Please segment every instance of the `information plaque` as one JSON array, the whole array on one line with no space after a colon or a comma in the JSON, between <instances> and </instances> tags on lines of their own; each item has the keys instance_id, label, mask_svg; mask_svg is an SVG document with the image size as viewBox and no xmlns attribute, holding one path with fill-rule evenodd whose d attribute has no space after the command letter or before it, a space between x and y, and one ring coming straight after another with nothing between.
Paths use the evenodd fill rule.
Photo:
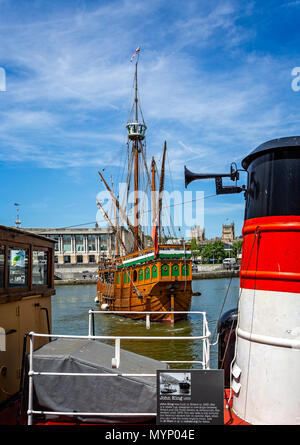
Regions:
<instances>
[{"instance_id":1,"label":"information plaque","mask_svg":"<svg viewBox=\"0 0 300 445\"><path fill-rule=\"evenodd\" d=\"M157 370L157 419L156 423L159 425L198 425L220 425L224 424L224 370Z\"/></svg>"}]
</instances>

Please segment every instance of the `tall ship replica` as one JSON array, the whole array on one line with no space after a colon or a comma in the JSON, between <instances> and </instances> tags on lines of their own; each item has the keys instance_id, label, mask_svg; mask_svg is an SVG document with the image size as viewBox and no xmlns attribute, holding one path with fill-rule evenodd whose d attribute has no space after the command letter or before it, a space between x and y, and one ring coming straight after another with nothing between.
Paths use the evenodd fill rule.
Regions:
<instances>
[{"instance_id":1,"label":"tall ship replica","mask_svg":"<svg viewBox=\"0 0 300 445\"><path fill-rule=\"evenodd\" d=\"M154 157L152 159L150 173L146 161L146 146L145 139L146 127L139 101L138 86L138 70L139 48L135 64L134 89L134 100L129 119L126 126L128 133L127 139L128 155L127 183L130 185L132 176L134 189L134 203L133 207L134 223L130 222L125 209L125 205L120 203L113 191L113 187L109 186L102 173L98 172L112 199L116 222L118 217L125 221L132 238L132 248L124 244L118 224L112 222L99 201L96 202L115 235L116 253L115 258L99 262L97 290L97 301L102 309L128 313L121 315L135 319L140 319L146 316L139 312L156 312L151 315L151 321L168 321L172 322L187 316L181 311L190 311L192 292L192 273L191 252L184 243L170 244L163 244L162 227L162 205L164 186L166 152L167 148L166 141L164 145L158 191L156 187L156 181L157 169ZM143 182L147 183L148 189L151 193L152 209L152 247L146 247L146 238L142 231L140 222L141 214L139 199L139 191ZM145 172L146 179L141 177L142 167Z\"/></svg>"}]
</instances>

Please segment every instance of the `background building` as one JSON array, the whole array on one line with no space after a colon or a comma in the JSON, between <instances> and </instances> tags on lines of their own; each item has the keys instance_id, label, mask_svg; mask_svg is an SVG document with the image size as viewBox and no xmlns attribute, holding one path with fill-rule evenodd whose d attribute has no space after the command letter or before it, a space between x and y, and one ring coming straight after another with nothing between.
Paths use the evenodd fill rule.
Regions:
<instances>
[{"instance_id":1,"label":"background building","mask_svg":"<svg viewBox=\"0 0 300 445\"><path fill-rule=\"evenodd\" d=\"M224 224L222 226L222 236L221 240L226 243L227 242L231 243L236 239L235 235L235 231L234 222L232 222L232 223L228 225Z\"/></svg>"},{"instance_id":2,"label":"background building","mask_svg":"<svg viewBox=\"0 0 300 445\"><path fill-rule=\"evenodd\" d=\"M55 272L56 278L68 279L69 278L82 278L82 275L89 275L97 273L97 264L100 259L114 257L116 253L116 246L115 235L111 228L99 228L94 228L23 228L23 230L39 235L48 237L56 241L55 248ZM120 227L120 232L122 240L128 250L132 249L132 235L125 229ZM120 255L126 254L120 245L119 250Z\"/></svg>"},{"instance_id":3,"label":"background building","mask_svg":"<svg viewBox=\"0 0 300 445\"><path fill-rule=\"evenodd\" d=\"M196 225L190 229L190 237L191 239L195 239L197 243L201 243L201 242L205 241L205 229L200 227L199 225Z\"/></svg>"}]
</instances>

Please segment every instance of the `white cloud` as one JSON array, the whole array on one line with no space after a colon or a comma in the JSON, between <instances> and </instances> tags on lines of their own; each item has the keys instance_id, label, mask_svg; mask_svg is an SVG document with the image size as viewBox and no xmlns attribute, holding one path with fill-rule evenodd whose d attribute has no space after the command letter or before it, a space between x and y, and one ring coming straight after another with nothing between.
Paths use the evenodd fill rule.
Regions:
<instances>
[{"instance_id":1,"label":"white cloud","mask_svg":"<svg viewBox=\"0 0 300 445\"><path fill-rule=\"evenodd\" d=\"M23 21L13 14L0 20L1 27L0 36L4 43L0 49L0 57L8 67L7 91L3 97L2 126L0 137L2 158L12 161L28 161L51 168L90 166L108 162L119 166L120 158L115 154L125 139L124 127L128 115L134 66L128 61L138 43L142 46L139 75L141 100L148 129L148 153L160 155L164 139L167 139L170 164L175 176L181 176L184 162L191 164L195 170L220 169L246 154L261 142L296 130L299 123L292 107L287 113L282 105L288 99L279 93L285 81L283 59L247 52L238 46L244 40L251 39L253 32L237 23L239 18L251 14L253 4L242 7L232 1L215 3L213 7L191 1L180 17L171 7L166 25L159 20L160 2L117 1L93 8L81 6L71 11L63 8L39 15L34 19L26 13ZM231 69L224 70L219 66L207 68L205 58L210 51L213 59L215 48L223 45L233 59ZM229 51L233 48L238 52L234 55ZM274 71L278 80L274 86Z\"/></svg>"}]
</instances>

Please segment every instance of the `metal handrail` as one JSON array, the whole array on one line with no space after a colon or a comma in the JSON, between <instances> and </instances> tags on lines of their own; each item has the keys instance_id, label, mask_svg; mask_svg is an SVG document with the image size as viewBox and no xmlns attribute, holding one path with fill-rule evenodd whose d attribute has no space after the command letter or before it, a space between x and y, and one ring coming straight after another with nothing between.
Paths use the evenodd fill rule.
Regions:
<instances>
[{"instance_id":1,"label":"metal handrail","mask_svg":"<svg viewBox=\"0 0 300 445\"><path fill-rule=\"evenodd\" d=\"M190 337L182 336L115 336L91 335L91 324L92 316L96 313L104 314L113 313L136 313L132 311L105 311L107 312L89 310L89 335L84 335L42 334L31 332L28 335L30 341L29 364L29 373L28 371L29 381L28 410L28 425L32 425L33 417L34 414L53 414L71 416L77 415L94 416L153 416L157 413L91 413L40 411L33 410L33 378L35 375L54 376L82 376L105 377L117 377L121 376L128 377L156 377L156 374L142 373L136 374L114 372L116 373L66 373L44 372L35 371L33 368L34 337L62 338L85 339L90 340L114 340L115 344L115 355L112 359L112 369L118 369L120 365L121 340L202 340L203 346L202 361L160 361L163 363L194 363L201 364L204 369L209 369L209 365L210 345L209 341L211 334L209 330L205 312L195 311L180 311L160 312L163 313L188 313L201 314L203 317L203 335ZM161 313L159 312L146 311L142 313L149 317L153 313Z\"/></svg>"},{"instance_id":2,"label":"metal handrail","mask_svg":"<svg viewBox=\"0 0 300 445\"><path fill-rule=\"evenodd\" d=\"M204 335L200 337L185 337L180 339L192 340L190 339L203 340L203 358L202 362L195 362L203 365L203 369L209 369L210 350L210 346L209 339L211 335L209 330L207 321L206 316L206 312L200 311L101 311L89 310L89 336L92 336L92 329L94 318L94 314L142 314L146 315L146 328L150 330L150 314L201 314L203 318L203 331ZM116 351L115 360L112 367L119 367L120 359L120 342L121 338L126 339L133 339L133 337L117 337L115 347ZM135 339L154 339L159 337L148 337L134 338ZM173 363L193 363L193 362L189 362L173 361ZM158 339L166 339L171 338L169 337L161 337ZM179 337L171 337L173 339L179 339ZM165 361L163 363L169 363L171 362Z\"/></svg>"},{"instance_id":3,"label":"metal handrail","mask_svg":"<svg viewBox=\"0 0 300 445\"><path fill-rule=\"evenodd\" d=\"M146 316L145 320L146 322L146 328L150 330L150 315L153 314L201 314L203 317L203 321L205 320L206 329L202 332L209 331L208 326L206 318L206 312L200 311L125 311L111 310L113 311L108 310L102 311L89 309L89 335L91 335L92 329L93 314L145 314Z\"/></svg>"}]
</instances>

